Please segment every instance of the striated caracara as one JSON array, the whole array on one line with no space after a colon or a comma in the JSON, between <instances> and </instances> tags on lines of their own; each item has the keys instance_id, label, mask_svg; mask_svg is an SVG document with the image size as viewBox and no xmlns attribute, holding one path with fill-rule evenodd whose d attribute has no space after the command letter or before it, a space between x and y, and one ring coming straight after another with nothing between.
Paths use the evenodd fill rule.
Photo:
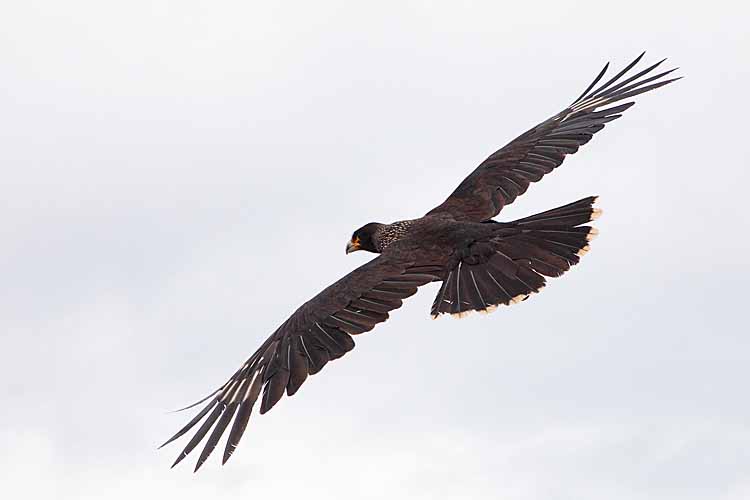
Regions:
<instances>
[{"instance_id":1,"label":"striated caracara","mask_svg":"<svg viewBox=\"0 0 750 500\"><path fill-rule=\"evenodd\" d=\"M266 413L286 394L292 396L309 376L318 373L329 361L340 357L355 347L353 336L373 329L420 286L435 281L442 283L431 309L433 317L446 313L460 316L471 311L489 311L500 305L514 304L541 290L547 278L561 276L586 253L596 230L586 224L598 216L594 196L508 223L491 220L535 182L559 166L567 155L575 153L609 122L619 118L634 102L611 105L678 80L663 78L674 70L652 74L662 61L637 72L633 69L643 54L599 87L608 64L573 104L527 131L484 160L445 201L421 218L385 224L369 223L354 232L346 247L346 254L363 249L380 255L348 274L298 308L221 387L191 407L208 402L194 418L164 444L170 443L197 426L197 430L175 462L175 466L208 435L194 470L198 470L216 446L221 436L229 429L223 457L224 462L233 454L244 432L255 403L260 397L260 414Z\"/></svg>"}]
</instances>

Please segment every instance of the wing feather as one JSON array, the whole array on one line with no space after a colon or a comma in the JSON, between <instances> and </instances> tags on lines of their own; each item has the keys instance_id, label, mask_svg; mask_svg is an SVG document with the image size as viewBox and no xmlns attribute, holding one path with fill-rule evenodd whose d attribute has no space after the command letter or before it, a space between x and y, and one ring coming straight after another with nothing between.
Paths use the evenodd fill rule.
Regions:
<instances>
[{"instance_id":1,"label":"wing feather","mask_svg":"<svg viewBox=\"0 0 750 500\"><path fill-rule=\"evenodd\" d=\"M290 396L296 393L309 376L319 372L330 360L339 358L354 348L353 335L369 331L379 323L387 320L390 311L401 306L402 300L417 292L417 287L439 278L440 267L425 265L414 268L413 263L391 262L388 257L380 256L354 271L329 287L299 308L288 320L284 322L223 386L201 402L207 402L205 406L189 423L162 445L168 444L202 423L175 461L175 466L195 449L205 437L209 436L199 456L195 469L197 471L213 452L222 436L230 428L224 452L223 464L231 457L245 432L256 401L261 398L260 414L266 413L286 394Z\"/></svg>"},{"instance_id":2,"label":"wing feather","mask_svg":"<svg viewBox=\"0 0 750 500\"><path fill-rule=\"evenodd\" d=\"M676 69L650 74L666 60L660 61L630 76L626 77L644 56L644 52L614 76L592 91L603 78L609 66L609 62L581 95L567 108L531 129L491 155L472 172L442 204L430 211L427 215L477 222L489 220L526 191L531 183L536 182L561 164L566 156L575 153L608 123L620 117L622 113L635 103L630 102L602 109L615 103L661 87L680 78L663 79Z\"/></svg>"}]
</instances>

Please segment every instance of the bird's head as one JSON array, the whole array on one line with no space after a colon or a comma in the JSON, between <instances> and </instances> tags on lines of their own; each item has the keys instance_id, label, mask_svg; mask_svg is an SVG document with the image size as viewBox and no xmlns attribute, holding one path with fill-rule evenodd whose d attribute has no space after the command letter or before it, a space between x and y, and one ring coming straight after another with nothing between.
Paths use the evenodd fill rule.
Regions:
<instances>
[{"instance_id":1,"label":"bird's head","mask_svg":"<svg viewBox=\"0 0 750 500\"><path fill-rule=\"evenodd\" d=\"M376 253L380 253L376 241L378 232L384 225L384 224L372 222L365 225L355 231L352 236L346 247L346 254L359 250L363 250Z\"/></svg>"}]
</instances>

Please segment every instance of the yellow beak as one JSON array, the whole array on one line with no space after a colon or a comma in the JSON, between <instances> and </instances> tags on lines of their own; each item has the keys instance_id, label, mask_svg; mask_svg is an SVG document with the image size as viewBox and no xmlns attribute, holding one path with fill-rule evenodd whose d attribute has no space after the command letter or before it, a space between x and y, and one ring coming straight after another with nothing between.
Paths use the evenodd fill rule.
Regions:
<instances>
[{"instance_id":1,"label":"yellow beak","mask_svg":"<svg viewBox=\"0 0 750 500\"><path fill-rule=\"evenodd\" d=\"M360 250L360 246L359 239L356 240L348 242L346 248L346 254L348 254L358 250Z\"/></svg>"}]
</instances>

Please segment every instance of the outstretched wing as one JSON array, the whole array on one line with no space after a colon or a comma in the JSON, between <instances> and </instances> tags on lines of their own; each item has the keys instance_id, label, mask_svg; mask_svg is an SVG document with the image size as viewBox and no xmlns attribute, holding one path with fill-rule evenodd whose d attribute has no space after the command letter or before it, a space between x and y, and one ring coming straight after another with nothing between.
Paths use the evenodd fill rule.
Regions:
<instances>
[{"instance_id":1,"label":"outstretched wing","mask_svg":"<svg viewBox=\"0 0 750 500\"><path fill-rule=\"evenodd\" d=\"M412 263L394 262L386 256L379 256L328 287L293 313L234 374L230 379L209 396L189 407L208 401L205 407L186 425L162 446L182 436L199 423L203 422L174 463L173 467L192 451L213 428L195 467L196 471L203 464L233 420L224 452L223 463L231 456L245 430L254 405L262 392L260 414L265 413L279 401L285 392L290 396L296 392L309 375L317 373L331 360L339 358L354 347L352 336L371 330L376 324L387 320L390 311L401 306L402 300L416 293L417 287L437 279L441 267L431 266L416 266Z\"/></svg>"},{"instance_id":2,"label":"outstretched wing","mask_svg":"<svg viewBox=\"0 0 750 500\"><path fill-rule=\"evenodd\" d=\"M490 156L475 169L442 204L432 210L427 214L467 221L486 221L497 215L505 207L526 191L531 182L536 182L563 162L566 155L574 153L609 122L620 117L622 113L635 103L629 102L604 109L600 109L612 104L657 88L679 79L662 79L677 68L654 75L647 76L665 60L663 60L631 76L625 76L643 58L644 52L624 69L604 84L592 91L608 69L609 62L580 97L564 110L526 132Z\"/></svg>"}]
</instances>

